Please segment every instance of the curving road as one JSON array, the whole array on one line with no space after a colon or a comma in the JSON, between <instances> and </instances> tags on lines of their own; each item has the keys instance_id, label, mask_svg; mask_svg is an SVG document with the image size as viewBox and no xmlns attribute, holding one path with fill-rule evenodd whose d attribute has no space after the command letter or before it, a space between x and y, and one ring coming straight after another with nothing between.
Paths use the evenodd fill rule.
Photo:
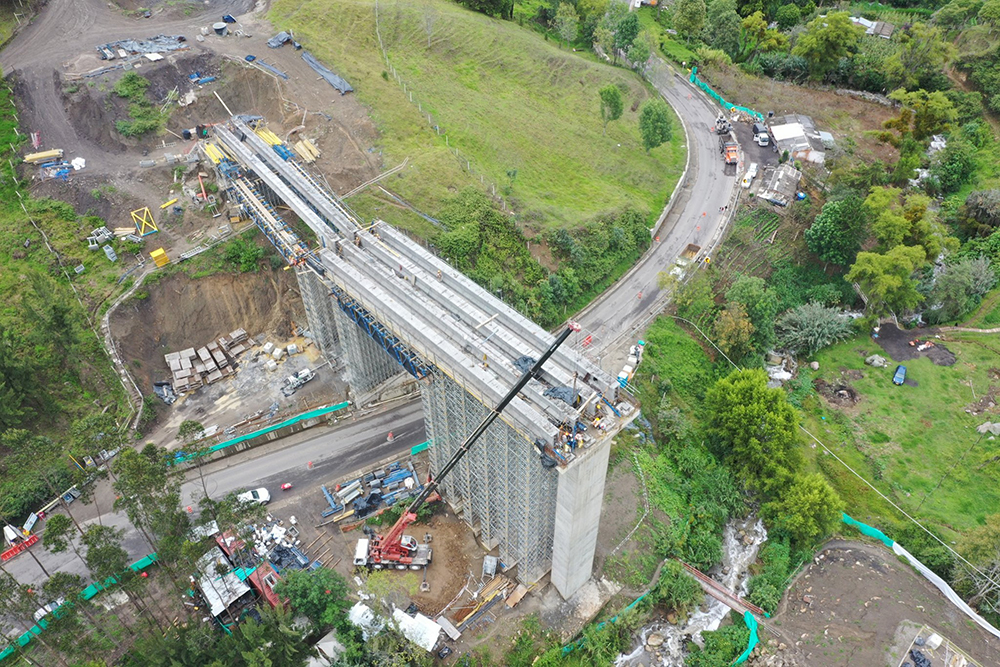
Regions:
<instances>
[{"instance_id":1,"label":"curving road","mask_svg":"<svg viewBox=\"0 0 1000 667\"><path fill-rule=\"evenodd\" d=\"M625 359L628 347L662 309L670 294L657 286L659 272L670 269L683 250L691 243L701 246L704 254L710 254L721 237L737 191L737 177L723 174L723 163L718 151L718 138L711 130L719 109L668 64L654 56L647 71L647 77L683 121L685 133L675 132L674 142L686 138L689 157L686 177L655 229L653 245L633 268L577 315L577 320L593 340L587 351L606 371L617 374ZM730 206L723 214L720 207Z\"/></svg>"}]
</instances>

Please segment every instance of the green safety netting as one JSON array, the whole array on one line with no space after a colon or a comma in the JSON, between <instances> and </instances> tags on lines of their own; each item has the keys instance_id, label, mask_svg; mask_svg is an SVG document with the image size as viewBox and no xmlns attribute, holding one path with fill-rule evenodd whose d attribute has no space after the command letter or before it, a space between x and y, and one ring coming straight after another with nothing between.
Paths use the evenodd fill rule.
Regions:
<instances>
[{"instance_id":1,"label":"green safety netting","mask_svg":"<svg viewBox=\"0 0 1000 667\"><path fill-rule=\"evenodd\" d=\"M273 425L215 445L208 449L206 455L212 454L219 451L239 444L260 436L297 423L325 415L349 407L350 402L343 402L336 405L305 412ZM194 454L183 456L177 456L173 463L185 462L193 458Z\"/></svg>"},{"instance_id":2,"label":"green safety netting","mask_svg":"<svg viewBox=\"0 0 1000 667\"><path fill-rule=\"evenodd\" d=\"M878 539L891 549L894 545L894 541L879 530L854 519L845 513L842 513L842 519L844 523L854 527L867 536Z\"/></svg>"},{"instance_id":3,"label":"green safety netting","mask_svg":"<svg viewBox=\"0 0 1000 667\"><path fill-rule=\"evenodd\" d=\"M426 441L422 443L415 446L411 448L411 455L415 455L429 448L430 444L430 441Z\"/></svg>"},{"instance_id":4,"label":"green safety netting","mask_svg":"<svg viewBox=\"0 0 1000 667\"><path fill-rule=\"evenodd\" d=\"M747 114L762 121L766 120L762 114L754 110L727 102L723 97L697 76L697 67L693 67L691 72L690 81L712 98L716 100L727 112L739 111Z\"/></svg>"},{"instance_id":5,"label":"green safety netting","mask_svg":"<svg viewBox=\"0 0 1000 667\"><path fill-rule=\"evenodd\" d=\"M48 626L44 617L35 625L16 639L16 647L13 643L0 652L0 663L16 652L18 647L26 647L30 642L33 635L38 635ZM82 591L79 596L85 600L89 600L109 585L118 581L115 577L109 577L103 584L93 583ZM157 554L152 553L128 566L133 572L139 572L157 561ZM52 613L59 614L58 609Z\"/></svg>"},{"instance_id":6,"label":"green safety netting","mask_svg":"<svg viewBox=\"0 0 1000 667\"><path fill-rule=\"evenodd\" d=\"M744 620L747 626L750 630L750 635L747 648L735 661L733 664L740 664L745 662L759 642L758 629L758 623L754 616L748 611L744 611Z\"/></svg>"}]
</instances>

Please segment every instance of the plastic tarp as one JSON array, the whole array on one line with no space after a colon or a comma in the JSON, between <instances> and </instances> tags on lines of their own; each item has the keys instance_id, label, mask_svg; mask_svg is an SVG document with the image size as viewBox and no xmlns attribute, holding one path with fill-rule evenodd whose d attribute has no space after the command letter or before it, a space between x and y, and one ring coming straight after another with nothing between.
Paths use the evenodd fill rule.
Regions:
<instances>
[{"instance_id":1,"label":"plastic tarp","mask_svg":"<svg viewBox=\"0 0 1000 667\"><path fill-rule=\"evenodd\" d=\"M577 394L572 388L565 386L555 386L547 389L543 392L544 396L561 400L572 406L576 400Z\"/></svg>"},{"instance_id":2,"label":"plastic tarp","mask_svg":"<svg viewBox=\"0 0 1000 667\"><path fill-rule=\"evenodd\" d=\"M895 542L892 548L894 552L905 559L937 588L941 591L944 596L981 627L1000 640L1000 631L976 613L947 583L904 549L901 545Z\"/></svg>"},{"instance_id":3,"label":"plastic tarp","mask_svg":"<svg viewBox=\"0 0 1000 667\"><path fill-rule=\"evenodd\" d=\"M340 91L342 95L354 91L348 82L328 69L307 51L302 52L302 58L306 63L332 86L336 89Z\"/></svg>"},{"instance_id":4,"label":"plastic tarp","mask_svg":"<svg viewBox=\"0 0 1000 667\"><path fill-rule=\"evenodd\" d=\"M737 658L733 664L742 664L748 660L752 652L759 642L758 629L758 623L754 616L748 611L744 611L744 620L747 626L750 630L750 635L747 649Z\"/></svg>"},{"instance_id":5,"label":"plastic tarp","mask_svg":"<svg viewBox=\"0 0 1000 667\"><path fill-rule=\"evenodd\" d=\"M985 630L995 637L1000 638L1000 631L980 616L942 579L897 543L878 530L843 514L842 516L844 523L853 526L866 535L879 539L896 554L904 558L929 581L951 602L961 611Z\"/></svg>"},{"instance_id":6,"label":"plastic tarp","mask_svg":"<svg viewBox=\"0 0 1000 667\"><path fill-rule=\"evenodd\" d=\"M288 32L282 31L270 39L269 39L267 43L270 48L278 48L282 46L293 39Z\"/></svg>"},{"instance_id":7,"label":"plastic tarp","mask_svg":"<svg viewBox=\"0 0 1000 667\"><path fill-rule=\"evenodd\" d=\"M438 624L428 617L419 613L412 617L396 607L393 611L393 617L403 636L430 653L436 644L442 629Z\"/></svg>"},{"instance_id":8,"label":"plastic tarp","mask_svg":"<svg viewBox=\"0 0 1000 667\"><path fill-rule=\"evenodd\" d=\"M109 43L102 46L113 50L121 49L134 54L157 53L163 51L174 51L188 48L184 37L179 35L169 36L160 34L143 40L127 39ZM103 47L97 47L99 51Z\"/></svg>"}]
</instances>

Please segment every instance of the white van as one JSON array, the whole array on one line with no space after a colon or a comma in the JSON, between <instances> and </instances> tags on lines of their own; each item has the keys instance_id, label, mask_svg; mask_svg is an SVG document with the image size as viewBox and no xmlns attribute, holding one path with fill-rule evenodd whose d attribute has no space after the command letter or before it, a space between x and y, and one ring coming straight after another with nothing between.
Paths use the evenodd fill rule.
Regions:
<instances>
[{"instance_id":1,"label":"white van","mask_svg":"<svg viewBox=\"0 0 1000 667\"><path fill-rule=\"evenodd\" d=\"M753 133L755 142L761 147L768 146L770 141L767 127L759 123L753 123Z\"/></svg>"}]
</instances>

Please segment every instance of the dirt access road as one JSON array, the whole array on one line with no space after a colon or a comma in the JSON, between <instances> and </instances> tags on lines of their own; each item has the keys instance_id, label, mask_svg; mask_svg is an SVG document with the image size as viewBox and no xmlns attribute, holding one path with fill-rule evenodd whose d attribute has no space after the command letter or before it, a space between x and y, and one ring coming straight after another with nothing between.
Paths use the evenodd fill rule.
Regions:
<instances>
[{"instance_id":1,"label":"dirt access road","mask_svg":"<svg viewBox=\"0 0 1000 667\"><path fill-rule=\"evenodd\" d=\"M108 3L102 0L50 0L28 27L22 30L0 55L0 67L5 75L15 71L24 83L27 96L21 103L31 108L39 127L29 129L42 132L43 146L63 148L68 154L83 155L87 157L89 171L114 169L117 165L114 159L80 140L64 109L58 82L59 73L83 54L93 54L96 68L99 64L95 49L96 45L130 37L141 38L159 33L184 34L193 39L196 29L211 16L218 21L223 13L243 13L253 7L253 0L211 0L203 13L196 17L170 20L157 15L150 19L134 19L126 17L122 12L109 9Z\"/></svg>"},{"instance_id":2,"label":"dirt access road","mask_svg":"<svg viewBox=\"0 0 1000 667\"><path fill-rule=\"evenodd\" d=\"M287 94L300 108L332 114L330 128L357 153L351 160L360 164L353 177L335 185L338 189L352 187L378 173L378 158L368 153L363 145L374 139L375 131L365 111L352 95L343 97L331 87L316 85L316 75L292 48L268 49L266 42L274 30L263 16L268 2L248 0L206 0L203 10L196 4L198 15L184 17L178 8L164 7L154 10L151 19L130 18L101 0L50 0L28 27L21 31L0 55L0 65L5 76L14 72L20 81L18 92L23 113L22 123L24 131L40 131L44 148L62 148L68 154L87 157L87 175L126 176L137 171L142 147L153 149L159 140L145 139L145 145L132 141L112 152L87 138L100 132L77 127L67 112L60 77L64 74L82 74L103 66L95 49L96 45L127 38L143 38L157 34L179 34L187 37L190 50L167 54L165 62L148 64L139 72L145 74L179 59L222 55L241 60L248 54L255 54L289 75L289 80L281 83ZM223 14L233 14L250 38L206 36L204 43L196 40L202 28L220 20ZM197 122L212 122L228 116L220 104L212 105L213 115ZM167 125L178 134L188 119L175 111L177 126ZM272 99L258 100L258 106L267 105L270 112L278 96L269 94ZM233 108L236 113L261 113L261 108ZM177 82L186 87L186 70ZM199 93L212 99L210 88Z\"/></svg>"},{"instance_id":3,"label":"dirt access road","mask_svg":"<svg viewBox=\"0 0 1000 667\"><path fill-rule=\"evenodd\" d=\"M916 632L908 629L911 623L929 626L984 665L1000 665L1000 643L974 624L925 579L884 548L851 541L835 540L825 545L790 587L773 619L774 625L794 644L781 651L789 660L785 663L815 667L896 666Z\"/></svg>"}]
</instances>

